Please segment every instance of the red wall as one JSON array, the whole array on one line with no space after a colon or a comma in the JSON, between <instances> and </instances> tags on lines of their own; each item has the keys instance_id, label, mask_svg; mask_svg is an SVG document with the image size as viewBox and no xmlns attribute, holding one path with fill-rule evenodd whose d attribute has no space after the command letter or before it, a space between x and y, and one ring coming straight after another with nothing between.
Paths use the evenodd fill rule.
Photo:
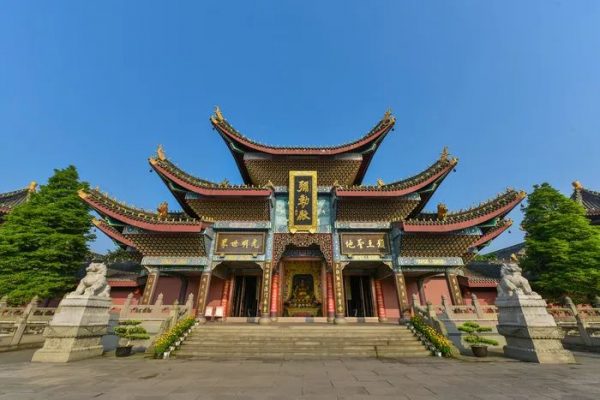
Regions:
<instances>
[{"instance_id":1,"label":"red wall","mask_svg":"<svg viewBox=\"0 0 600 400\"><path fill-rule=\"evenodd\" d=\"M463 293L462 291L463 298L466 304L472 304L471 294L474 293L477 297L480 304L485 305L491 305L495 304L495 300L497 295L497 290L494 286L489 288L463 288Z\"/></svg>"},{"instance_id":2,"label":"red wall","mask_svg":"<svg viewBox=\"0 0 600 400\"><path fill-rule=\"evenodd\" d=\"M176 277L164 276L159 276L159 277L152 302L153 305L160 293L164 294L163 295L163 304L173 304L175 300L179 298L182 283L180 278Z\"/></svg>"},{"instance_id":3,"label":"red wall","mask_svg":"<svg viewBox=\"0 0 600 400\"><path fill-rule=\"evenodd\" d=\"M434 304L441 304L441 299L442 295L446 296L447 300L451 302L451 299L448 284L445 276L435 276L425 280L423 287L426 297L425 301Z\"/></svg>"},{"instance_id":4,"label":"red wall","mask_svg":"<svg viewBox=\"0 0 600 400\"><path fill-rule=\"evenodd\" d=\"M221 304L222 293L224 285L225 280L217 277L213 276L210 283L210 287L207 300L207 306L211 306L213 307L220 306Z\"/></svg>"},{"instance_id":5,"label":"red wall","mask_svg":"<svg viewBox=\"0 0 600 400\"><path fill-rule=\"evenodd\" d=\"M391 276L382 280L381 279L381 283L384 301L386 313L387 318L400 318L400 313L399 306L394 277Z\"/></svg>"},{"instance_id":6,"label":"red wall","mask_svg":"<svg viewBox=\"0 0 600 400\"><path fill-rule=\"evenodd\" d=\"M122 305L125 301L129 294L133 292L134 294L132 301L132 304L138 304L140 297L141 299L143 289L136 287L111 287L110 295L112 302L112 304L117 305Z\"/></svg>"},{"instance_id":7,"label":"red wall","mask_svg":"<svg viewBox=\"0 0 600 400\"><path fill-rule=\"evenodd\" d=\"M417 279L415 278L405 278L405 283L407 291L408 298L409 304L413 305L413 295L416 294L422 304L424 303L423 299L420 299L419 291L418 288Z\"/></svg>"}]
</instances>

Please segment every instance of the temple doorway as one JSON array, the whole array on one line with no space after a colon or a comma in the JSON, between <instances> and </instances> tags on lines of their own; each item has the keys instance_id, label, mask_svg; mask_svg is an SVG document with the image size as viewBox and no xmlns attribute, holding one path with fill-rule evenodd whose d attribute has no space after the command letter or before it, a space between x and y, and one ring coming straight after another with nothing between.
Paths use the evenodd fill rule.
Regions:
<instances>
[{"instance_id":1,"label":"temple doorway","mask_svg":"<svg viewBox=\"0 0 600 400\"><path fill-rule=\"evenodd\" d=\"M233 297L232 302L231 317L254 317L258 315L258 297L259 289L258 287L259 281L257 276L241 275L243 276L235 276Z\"/></svg>"},{"instance_id":2,"label":"temple doorway","mask_svg":"<svg viewBox=\"0 0 600 400\"><path fill-rule=\"evenodd\" d=\"M357 317L359 318L372 317L376 316L375 312L373 291L372 284L372 278L366 275L346 276L346 299L347 305L346 310L348 317Z\"/></svg>"},{"instance_id":3,"label":"temple doorway","mask_svg":"<svg viewBox=\"0 0 600 400\"><path fill-rule=\"evenodd\" d=\"M284 283L282 292L283 312L283 317L319 317L323 316L323 308L322 261L290 260L284 262L282 271L284 278Z\"/></svg>"}]
</instances>

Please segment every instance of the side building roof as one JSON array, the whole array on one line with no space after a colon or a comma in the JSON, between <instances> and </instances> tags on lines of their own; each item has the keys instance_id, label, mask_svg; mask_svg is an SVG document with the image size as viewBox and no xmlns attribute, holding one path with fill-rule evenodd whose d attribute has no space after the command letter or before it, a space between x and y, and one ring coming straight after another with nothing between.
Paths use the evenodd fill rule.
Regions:
<instances>
[{"instance_id":1,"label":"side building roof","mask_svg":"<svg viewBox=\"0 0 600 400\"><path fill-rule=\"evenodd\" d=\"M578 181L574 181L573 186L574 190L570 198L582 205L586 210L586 215L590 220L592 224L596 225L600 225L600 192L591 190L584 188L582 184Z\"/></svg>"},{"instance_id":2,"label":"side building roof","mask_svg":"<svg viewBox=\"0 0 600 400\"><path fill-rule=\"evenodd\" d=\"M31 182L29 186L25 188L16 190L10 192L0 193L0 219L11 211L15 207L26 202L29 198L30 194L36 190L37 186L37 182Z\"/></svg>"}]
</instances>

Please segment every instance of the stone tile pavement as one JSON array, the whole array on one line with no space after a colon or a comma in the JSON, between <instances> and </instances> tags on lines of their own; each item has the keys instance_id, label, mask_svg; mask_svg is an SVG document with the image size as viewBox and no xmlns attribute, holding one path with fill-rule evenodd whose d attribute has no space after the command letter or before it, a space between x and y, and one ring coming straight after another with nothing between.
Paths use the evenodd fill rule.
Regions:
<instances>
[{"instance_id":1,"label":"stone tile pavement","mask_svg":"<svg viewBox=\"0 0 600 400\"><path fill-rule=\"evenodd\" d=\"M372 359L305 361L280 361L272 362L253 360L226 361L154 360L138 355L127 358L106 357L67 364L33 364L28 362L33 351L0 353L0 400L53 399L67 400L78 399L120 400L271 399L490 399L498 400L513 399L600 399L600 355L577 353L577 365L541 365L510 361L473 362L432 358L405 359L392 361L383 361Z\"/></svg>"}]
</instances>

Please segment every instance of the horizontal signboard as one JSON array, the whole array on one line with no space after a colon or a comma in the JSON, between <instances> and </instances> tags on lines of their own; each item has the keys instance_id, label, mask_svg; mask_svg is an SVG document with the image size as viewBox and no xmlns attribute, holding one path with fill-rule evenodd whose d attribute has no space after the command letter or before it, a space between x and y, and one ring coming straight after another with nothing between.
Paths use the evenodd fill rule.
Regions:
<instances>
[{"instance_id":1,"label":"horizontal signboard","mask_svg":"<svg viewBox=\"0 0 600 400\"><path fill-rule=\"evenodd\" d=\"M256 255L265 253L265 232L249 233L245 232L241 233L227 232L218 232L216 238L216 242L215 253L222 255L238 255L243 254Z\"/></svg>"},{"instance_id":2,"label":"horizontal signboard","mask_svg":"<svg viewBox=\"0 0 600 400\"><path fill-rule=\"evenodd\" d=\"M390 254L389 242L387 233L340 233L340 243L341 253L348 256L357 255L377 255L382 256Z\"/></svg>"}]
</instances>

